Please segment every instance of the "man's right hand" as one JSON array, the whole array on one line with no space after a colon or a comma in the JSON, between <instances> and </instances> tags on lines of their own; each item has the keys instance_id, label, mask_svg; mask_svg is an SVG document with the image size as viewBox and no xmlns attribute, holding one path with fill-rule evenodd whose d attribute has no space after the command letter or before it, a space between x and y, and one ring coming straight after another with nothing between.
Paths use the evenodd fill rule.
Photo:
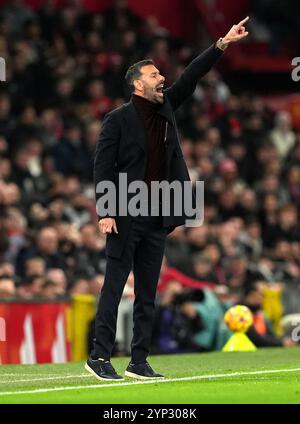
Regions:
<instances>
[{"instance_id":1,"label":"man's right hand","mask_svg":"<svg viewBox=\"0 0 300 424\"><path fill-rule=\"evenodd\" d=\"M113 218L101 218L99 222L99 226L100 232L104 233L105 234L109 233L109 234L113 232L114 231L117 235L118 233L118 232L115 219Z\"/></svg>"}]
</instances>

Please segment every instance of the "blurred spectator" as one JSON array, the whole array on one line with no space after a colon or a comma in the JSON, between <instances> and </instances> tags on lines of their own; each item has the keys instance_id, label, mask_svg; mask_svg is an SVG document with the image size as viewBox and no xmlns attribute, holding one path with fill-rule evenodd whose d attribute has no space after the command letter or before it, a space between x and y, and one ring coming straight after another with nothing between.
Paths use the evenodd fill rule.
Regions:
<instances>
[{"instance_id":1,"label":"blurred spectator","mask_svg":"<svg viewBox=\"0 0 300 424\"><path fill-rule=\"evenodd\" d=\"M104 283L104 276L103 274L99 274L90 279L89 284L89 290L90 294L94 295L94 296L98 297L100 293Z\"/></svg>"},{"instance_id":2,"label":"blurred spectator","mask_svg":"<svg viewBox=\"0 0 300 424\"><path fill-rule=\"evenodd\" d=\"M15 297L16 293L16 289L14 280L8 275L4 275L0 276L0 298L2 298L6 299Z\"/></svg>"},{"instance_id":3,"label":"blurred spectator","mask_svg":"<svg viewBox=\"0 0 300 424\"><path fill-rule=\"evenodd\" d=\"M65 292L60 289L54 281L50 280L46 280L42 288L42 294L41 292L42 297L47 298L50 300L54 300L59 299L59 298L64 296Z\"/></svg>"},{"instance_id":4,"label":"blurred spectator","mask_svg":"<svg viewBox=\"0 0 300 424\"><path fill-rule=\"evenodd\" d=\"M267 246L273 246L279 240L285 240L291 242L295 241L299 241L300 237L300 233L298 217L298 212L296 206L292 204L288 204L279 211L278 222L266 228L265 233L264 241Z\"/></svg>"},{"instance_id":5,"label":"blurred spectator","mask_svg":"<svg viewBox=\"0 0 300 424\"><path fill-rule=\"evenodd\" d=\"M58 295L63 295L65 294L67 289L68 283L67 277L65 273L62 269L58 269L54 268L53 269L49 269L46 273L45 277L46 279L45 284L49 282L49 287Z\"/></svg>"},{"instance_id":6,"label":"blurred spectator","mask_svg":"<svg viewBox=\"0 0 300 424\"><path fill-rule=\"evenodd\" d=\"M259 29L267 33L267 41L270 41L270 52L275 55L280 53L285 44L289 39L292 40L294 33L299 30L299 21L297 18L299 11L299 5L297 1L293 0L289 0L285 1L281 0L274 1L266 0L251 0L251 7L255 16L258 21L253 29ZM257 24L263 24L262 28L258 27ZM257 34L257 30L252 32Z\"/></svg>"},{"instance_id":7,"label":"blurred spectator","mask_svg":"<svg viewBox=\"0 0 300 424\"><path fill-rule=\"evenodd\" d=\"M39 275L40 276L44 275L46 270L46 264L44 259L40 257L34 257L27 259L25 262L25 276L28 277Z\"/></svg>"},{"instance_id":8,"label":"blurred spectator","mask_svg":"<svg viewBox=\"0 0 300 424\"><path fill-rule=\"evenodd\" d=\"M258 347L277 347L281 346L288 347L292 347L297 344L289 338L280 339L275 335L270 322L266 317L263 312L262 306L263 302L263 298L260 289L253 287L246 292L242 303L250 309L253 314L254 322L253 326L248 330L247 334L251 341Z\"/></svg>"},{"instance_id":9,"label":"blurred spectator","mask_svg":"<svg viewBox=\"0 0 300 424\"><path fill-rule=\"evenodd\" d=\"M4 93L0 93L0 132L3 138L5 139L9 138L11 135L14 128L15 124L14 120L11 114L11 99L9 95L7 93L3 92ZM3 145L3 139L2 140L2 147Z\"/></svg>"},{"instance_id":10,"label":"blurred spectator","mask_svg":"<svg viewBox=\"0 0 300 424\"><path fill-rule=\"evenodd\" d=\"M63 268L64 266L61 254L58 249L58 236L57 232L55 228L49 227L45 227L38 232L36 239L36 244L33 244L21 250L17 258L17 267L19 275L24 275L25 269L25 263L29 258L38 257L43 258L46 264L46 269L55 268Z\"/></svg>"},{"instance_id":11,"label":"blurred spectator","mask_svg":"<svg viewBox=\"0 0 300 424\"><path fill-rule=\"evenodd\" d=\"M56 167L56 169L64 175L70 175L74 174L80 176L84 176L84 169L86 165L85 161L86 155L83 145L82 136L82 132L80 124L74 121L75 122L69 122L67 125L63 136L59 143L55 146L54 151L54 156Z\"/></svg>"},{"instance_id":12,"label":"blurred spectator","mask_svg":"<svg viewBox=\"0 0 300 424\"><path fill-rule=\"evenodd\" d=\"M168 287L163 294L156 312L152 338L153 353L179 353L196 351L197 347L193 340L193 335L202 329L200 317L193 304L193 295L189 292L183 290L180 283L174 281L169 283Z\"/></svg>"},{"instance_id":13,"label":"blurred spectator","mask_svg":"<svg viewBox=\"0 0 300 424\"><path fill-rule=\"evenodd\" d=\"M215 283L217 282L217 278L213 270L213 264L210 258L211 257L206 256L203 254L196 254L193 258L193 277L198 280L201 281L205 281Z\"/></svg>"},{"instance_id":14,"label":"blurred spectator","mask_svg":"<svg viewBox=\"0 0 300 424\"><path fill-rule=\"evenodd\" d=\"M19 297L20 296L26 298L34 298L42 296L43 291L44 279L41 275L42 274L32 274L26 278L18 288L17 292Z\"/></svg>"},{"instance_id":15,"label":"blurred spectator","mask_svg":"<svg viewBox=\"0 0 300 424\"><path fill-rule=\"evenodd\" d=\"M88 279L83 276L84 277L77 277L73 282L70 288L69 287L69 292L71 295L84 294L89 294L90 290L89 287L89 283Z\"/></svg>"},{"instance_id":16,"label":"blurred spectator","mask_svg":"<svg viewBox=\"0 0 300 424\"><path fill-rule=\"evenodd\" d=\"M247 222L244 231L242 231L237 240L240 246L240 248L244 255L248 256L252 259L256 259L260 257L262 253L263 249L263 244L261 236L261 226L258 220L252 219Z\"/></svg>"},{"instance_id":17,"label":"blurred spectator","mask_svg":"<svg viewBox=\"0 0 300 424\"><path fill-rule=\"evenodd\" d=\"M169 236L166 241L166 245L165 254L169 265L178 269L182 271L187 271L190 262L189 251L186 241L186 238L184 232L184 227L177 227Z\"/></svg>"},{"instance_id":18,"label":"blurred spectator","mask_svg":"<svg viewBox=\"0 0 300 424\"><path fill-rule=\"evenodd\" d=\"M211 242L207 244L207 245L203 251L204 256L208 258L210 262L211 266L211 270L212 272L211 276L213 280L220 284L224 284L226 280L225 279L225 275L224 268L222 264L222 252L221 248L217 242L211 241Z\"/></svg>"},{"instance_id":19,"label":"blurred spectator","mask_svg":"<svg viewBox=\"0 0 300 424\"><path fill-rule=\"evenodd\" d=\"M12 36L17 37L21 36L24 28L24 24L29 20L34 18L34 12L29 8L23 4L23 0L11 0L8 4L4 9L3 14L5 20L9 27L9 31Z\"/></svg>"},{"instance_id":20,"label":"blurred spectator","mask_svg":"<svg viewBox=\"0 0 300 424\"><path fill-rule=\"evenodd\" d=\"M87 224L82 227L80 231L81 237L81 245L78 249L76 253L76 269L83 272L84 271L92 275L103 273L105 265L105 260L104 249L105 247L103 238L101 238L98 232L97 227L91 224Z\"/></svg>"},{"instance_id":21,"label":"blurred spectator","mask_svg":"<svg viewBox=\"0 0 300 424\"><path fill-rule=\"evenodd\" d=\"M13 264L9 262L0 262L0 277L3 276L9 276L10 278L14 277L15 273L15 270Z\"/></svg>"},{"instance_id":22,"label":"blurred spectator","mask_svg":"<svg viewBox=\"0 0 300 424\"><path fill-rule=\"evenodd\" d=\"M285 111L282 111L277 114L275 121L275 126L271 133L271 139L277 150L277 152L281 160L283 161L293 147L296 139L295 133L293 132L291 122L291 117L289 113Z\"/></svg>"}]
</instances>

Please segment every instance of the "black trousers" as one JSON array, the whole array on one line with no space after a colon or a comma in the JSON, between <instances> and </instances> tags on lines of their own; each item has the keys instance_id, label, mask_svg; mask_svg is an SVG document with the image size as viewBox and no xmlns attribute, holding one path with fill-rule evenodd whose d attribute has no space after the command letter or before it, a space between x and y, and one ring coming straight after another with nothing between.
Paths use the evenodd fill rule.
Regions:
<instances>
[{"instance_id":1,"label":"black trousers","mask_svg":"<svg viewBox=\"0 0 300 424\"><path fill-rule=\"evenodd\" d=\"M95 334L94 347L91 357L96 358L110 359L115 341L118 308L129 273L133 268L135 297L133 315L133 337L131 345L132 363L144 362L149 354L153 327L156 290L164 252L167 230L161 227L161 217L135 217L133 219L126 246L120 259L107 256L107 260L104 284L102 288L95 320Z\"/></svg>"}]
</instances>

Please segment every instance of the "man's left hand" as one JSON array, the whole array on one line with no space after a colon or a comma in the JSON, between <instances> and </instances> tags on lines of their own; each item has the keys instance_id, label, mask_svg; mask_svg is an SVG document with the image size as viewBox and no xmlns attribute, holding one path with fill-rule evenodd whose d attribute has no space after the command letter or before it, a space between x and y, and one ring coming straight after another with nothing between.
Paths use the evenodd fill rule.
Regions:
<instances>
[{"instance_id":1,"label":"man's left hand","mask_svg":"<svg viewBox=\"0 0 300 424\"><path fill-rule=\"evenodd\" d=\"M227 34L223 37L222 42L226 44L230 44L232 42L236 42L241 40L246 37L249 33L247 32L245 27L244 25L249 19L249 17L247 17L244 19L236 25L233 25L233 26Z\"/></svg>"}]
</instances>

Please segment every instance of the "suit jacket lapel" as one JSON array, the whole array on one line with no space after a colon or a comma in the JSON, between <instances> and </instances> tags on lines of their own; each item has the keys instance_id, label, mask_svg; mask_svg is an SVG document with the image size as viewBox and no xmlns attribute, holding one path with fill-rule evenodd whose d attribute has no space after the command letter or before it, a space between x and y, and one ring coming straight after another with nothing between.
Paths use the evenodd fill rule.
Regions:
<instances>
[{"instance_id":1,"label":"suit jacket lapel","mask_svg":"<svg viewBox=\"0 0 300 424\"><path fill-rule=\"evenodd\" d=\"M164 102L158 110L158 113L166 118L169 123L172 124L173 124L173 113L172 108L169 102L167 97L165 95L165 100Z\"/></svg>"},{"instance_id":2,"label":"suit jacket lapel","mask_svg":"<svg viewBox=\"0 0 300 424\"><path fill-rule=\"evenodd\" d=\"M142 120L138 114L138 113L131 99L129 102L125 104L125 117L129 130L144 151L147 152L147 144L146 133Z\"/></svg>"}]
</instances>

